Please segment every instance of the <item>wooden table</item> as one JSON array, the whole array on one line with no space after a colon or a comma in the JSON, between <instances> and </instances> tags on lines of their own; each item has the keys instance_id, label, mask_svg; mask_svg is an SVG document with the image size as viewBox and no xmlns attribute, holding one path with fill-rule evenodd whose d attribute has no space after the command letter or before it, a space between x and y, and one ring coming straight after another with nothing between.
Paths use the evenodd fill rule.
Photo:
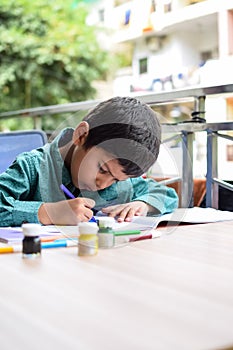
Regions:
<instances>
[{"instance_id":1,"label":"wooden table","mask_svg":"<svg viewBox=\"0 0 233 350\"><path fill-rule=\"evenodd\" d=\"M85 258L77 256L77 247L43 250L41 258L34 260L24 260L19 253L0 255L0 350L45 350L49 349L80 350L186 350L205 350L229 348L233 343L233 221L210 224L180 226L175 228L161 228L162 237L152 240L146 240L132 243L120 248L100 250L97 256Z\"/></svg>"}]
</instances>

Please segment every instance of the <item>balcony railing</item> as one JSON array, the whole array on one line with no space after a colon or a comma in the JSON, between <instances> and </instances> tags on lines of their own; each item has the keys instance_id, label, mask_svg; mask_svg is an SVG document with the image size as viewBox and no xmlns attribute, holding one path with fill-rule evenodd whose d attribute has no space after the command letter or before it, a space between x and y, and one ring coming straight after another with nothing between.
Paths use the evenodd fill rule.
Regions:
<instances>
[{"instance_id":1,"label":"balcony railing","mask_svg":"<svg viewBox=\"0 0 233 350\"><path fill-rule=\"evenodd\" d=\"M151 93L135 97L153 107L159 104L166 104L174 102L192 100L194 105L194 110L192 114L192 118L186 122L174 124L162 124L162 131L163 135L168 134L172 136L162 141L165 143L175 138L180 138L182 141L182 172L181 176L171 179L162 181L166 183L181 181L181 190L180 207L187 207L193 206L193 143L195 132L204 132L207 137L207 143L206 160L207 164L206 185L206 206L218 208L218 192L219 186L229 189L232 192L233 186L218 177L217 141L221 137L233 142L233 137L226 134L222 134L223 131L233 131L233 122L207 123L205 119L205 98L211 95L217 95L232 96L233 92L233 84L225 84L227 85L210 86L191 88L158 93ZM8 112L0 113L0 119L13 118L19 118L30 117L35 120L35 129L37 124L36 120L45 115L51 115L62 113L67 113L81 111L86 111L97 105L101 101L97 100L89 101L50 106L41 107Z\"/></svg>"}]
</instances>

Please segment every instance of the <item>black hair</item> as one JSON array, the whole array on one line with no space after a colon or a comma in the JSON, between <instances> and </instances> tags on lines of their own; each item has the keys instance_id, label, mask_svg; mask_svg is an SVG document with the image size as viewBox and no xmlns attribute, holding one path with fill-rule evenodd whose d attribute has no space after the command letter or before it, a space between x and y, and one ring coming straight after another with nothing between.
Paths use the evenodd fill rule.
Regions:
<instances>
[{"instance_id":1,"label":"black hair","mask_svg":"<svg viewBox=\"0 0 233 350\"><path fill-rule=\"evenodd\" d=\"M133 176L139 176L146 172L154 163L158 157L161 140L161 127L156 113L147 105L132 97L114 97L102 102L89 112L84 119L89 125L89 133L84 145L85 149L89 149L94 146L100 147L114 156L122 167L125 174Z\"/></svg>"}]
</instances>

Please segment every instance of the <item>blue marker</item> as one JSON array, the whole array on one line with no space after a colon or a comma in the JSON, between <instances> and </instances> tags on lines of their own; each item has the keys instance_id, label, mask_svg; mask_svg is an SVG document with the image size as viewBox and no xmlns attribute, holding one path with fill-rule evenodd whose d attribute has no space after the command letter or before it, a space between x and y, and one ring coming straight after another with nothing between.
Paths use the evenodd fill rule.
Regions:
<instances>
[{"instance_id":1,"label":"blue marker","mask_svg":"<svg viewBox=\"0 0 233 350\"><path fill-rule=\"evenodd\" d=\"M60 188L69 198L74 199L75 199L75 196L62 184L61 183ZM95 222L96 224L96 218L95 220L94 216L88 221L91 222Z\"/></svg>"},{"instance_id":2,"label":"blue marker","mask_svg":"<svg viewBox=\"0 0 233 350\"><path fill-rule=\"evenodd\" d=\"M53 248L68 247L77 246L77 240L72 240L60 239L62 240L58 240L51 242L42 242L41 244L41 248L44 249Z\"/></svg>"}]
</instances>

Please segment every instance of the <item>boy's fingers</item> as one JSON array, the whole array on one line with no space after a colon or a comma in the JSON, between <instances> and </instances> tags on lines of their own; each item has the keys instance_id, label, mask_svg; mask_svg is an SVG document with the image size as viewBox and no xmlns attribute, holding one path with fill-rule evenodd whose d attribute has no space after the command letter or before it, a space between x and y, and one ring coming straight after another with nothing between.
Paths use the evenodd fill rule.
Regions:
<instances>
[{"instance_id":1,"label":"boy's fingers","mask_svg":"<svg viewBox=\"0 0 233 350\"><path fill-rule=\"evenodd\" d=\"M135 215L138 216L143 215L144 209L145 208L140 207L135 211Z\"/></svg>"},{"instance_id":2,"label":"boy's fingers","mask_svg":"<svg viewBox=\"0 0 233 350\"><path fill-rule=\"evenodd\" d=\"M106 213L110 213L111 211L116 210L117 207L119 207L119 205L116 206L115 204L114 206L110 206L108 207L102 208L102 212Z\"/></svg>"},{"instance_id":3,"label":"boy's fingers","mask_svg":"<svg viewBox=\"0 0 233 350\"><path fill-rule=\"evenodd\" d=\"M135 202L134 203L134 204L131 203L127 205L128 204L110 206L102 209L102 211L112 217L114 217L118 216L117 221L120 222L127 221L131 221L133 217L133 216L137 216L146 215L147 211L142 205Z\"/></svg>"},{"instance_id":4,"label":"boy's fingers","mask_svg":"<svg viewBox=\"0 0 233 350\"><path fill-rule=\"evenodd\" d=\"M83 203L86 207L91 208L93 208L95 205L95 201L89 198L81 198L83 199Z\"/></svg>"},{"instance_id":5,"label":"boy's fingers","mask_svg":"<svg viewBox=\"0 0 233 350\"><path fill-rule=\"evenodd\" d=\"M117 216L120 212L119 210L114 210L112 211L111 211L107 213L109 215L107 216L113 217Z\"/></svg>"},{"instance_id":6,"label":"boy's fingers","mask_svg":"<svg viewBox=\"0 0 233 350\"><path fill-rule=\"evenodd\" d=\"M123 204L125 205L120 205L110 206L102 209L102 211L112 217L119 216L117 220L118 222L127 221L131 221L134 215L142 215L142 210L144 209L139 206L135 207L131 207L130 205L127 205Z\"/></svg>"},{"instance_id":7,"label":"boy's fingers","mask_svg":"<svg viewBox=\"0 0 233 350\"><path fill-rule=\"evenodd\" d=\"M118 221L131 221L135 213L135 212L134 208L126 207L119 213L119 216Z\"/></svg>"},{"instance_id":8,"label":"boy's fingers","mask_svg":"<svg viewBox=\"0 0 233 350\"><path fill-rule=\"evenodd\" d=\"M110 206L106 208L104 208L102 209L103 213L105 213L109 215L110 217L114 217L118 215L122 210L123 207L120 205L113 205L115 206Z\"/></svg>"}]
</instances>

